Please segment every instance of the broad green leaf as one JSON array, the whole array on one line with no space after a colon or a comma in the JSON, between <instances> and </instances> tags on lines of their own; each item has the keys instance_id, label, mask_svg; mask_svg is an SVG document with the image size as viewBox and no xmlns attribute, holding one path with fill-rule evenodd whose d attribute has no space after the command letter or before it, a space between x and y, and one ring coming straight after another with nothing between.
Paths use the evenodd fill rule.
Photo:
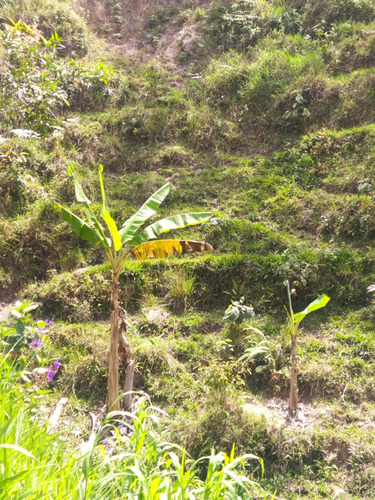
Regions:
<instances>
[{"instance_id":1,"label":"broad green leaf","mask_svg":"<svg viewBox=\"0 0 375 500\"><path fill-rule=\"evenodd\" d=\"M68 168L68 174L73 177L74 184L76 197L77 201L85 203L85 208L89 221L97 230L99 234L100 240L105 248L109 248L110 244L107 240L103 229L100 223L94 214L91 208L91 202L86 196L80 184L77 179L77 175L74 166L70 165Z\"/></svg>"},{"instance_id":2,"label":"broad green leaf","mask_svg":"<svg viewBox=\"0 0 375 500\"><path fill-rule=\"evenodd\" d=\"M26 326L21 319L19 319L16 324L16 330L17 334L22 335L25 330Z\"/></svg>"},{"instance_id":3,"label":"broad green leaf","mask_svg":"<svg viewBox=\"0 0 375 500\"><path fill-rule=\"evenodd\" d=\"M85 209L88 220L96 229L101 240L102 241L106 241L106 244L102 244L108 249L111 245L111 240L106 237L105 234L104 229L88 204L85 204Z\"/></svg>"},{"instance_id":4,"label":"broad green leaf","mask_svg":"<svg viewBox=\"0 0 375 500\"><path fill-rule=\"evenodd\" d=\"M73 165L68 166L68 176L72 176L74 184L76 198L78 202L84 202L88 204L91 204L90 200L88 199L84 193L82 186L80 184L77 179L77 175L75 169Z\"/></svg>"},{"instance_id":5,"label":"broad green leaf","mask_svg":"<svg viewBox=\"0 0 375 500\"><path fill-rule=\"evenodd\" d=\"M75 234L85 240L95 245L100 243L107 248L109 247L107 240L103 241L98 232L93 229L85 222L79 217L64 207L59 205L61 211L62 219L70 224Z\"/></svg>"},{"instance_id":6,"label":"broad green leaf","mask_svg":"<svg viewBox=\"0 0 375 500\"><path fill-rule=\"evenodd\" d=\"M166 183L163 187L156 191L142 206L138 211L125 222L119 232L121 236L122 243L125 243L131 240L136 232L151 216L155 214L160 205L164 200L170 191L172 186L170 183Z\"/></svg>"},{"instance_id":7,"label":"broad green leaf","mask_svg":"<svg viewBox=\"0 0 375 500\"><path fill-rule=\"evenodd\" d=\"M105 193L103 177L102 178L103 166L101 165L99 165L98 169L100 184L101 188L102 200L103 207L106 207L106 197Z\"/></svg>"},{"instance_id":8,"label":"broad green leaf","mask_svg":"<svg viewBox=\"0 0 375 500\"><path fill-rule=\"evenodd\" d=\"M176 215L158 221L148 226L133 238L129 243L130 246L137 245L150 240L155 239L161 234L176 229L183 228L188 226L200 224L207 221L212 217L211 213L203 212L205 213L188 213Z\"/></svg>"},{"instance_id":9,"label":"broad green leaf","mask_svg":"<svg viewBox=\"0 0 375 500\"><path fill-rule=\"evenodd\" d=\"M106 223L112 237L115 250L118 251L122 246L121 237L117 227L115 223L108 210L103 206L101 213L103 219Z\"/></svg>"},{"instance_id":10,"label":"broad green leaf","mask_svg":"<svg viewBox=\"0 0 375 500\"><path fill-rule=\"evenodd\" d=\"M236 322L236 321L239 317L240 313L238 309L239 308L234 308L233 305L230 305L225 312L223 319L228 319L231 321Z\"/></svg>"},{"instance_id":11,"label":"broad green leaf","mask_svg":"<svg viewBox=\"0 0 375 500\"><path fill-rule=\"evenodd\" d=\"M321 295L311 303L302 311L298 313L294 314L294 321L295 323L299 323L302 319L310 313L326 306L330 299L331 298L324 294L322 295Z\"/></svg>"},{"instance_id":12,"label":"broad green leaf","mask_svg":"<svg viewBox=\"0 0 375 500\"><path fill-rule=\"evenodd\" d=\"M117 251L122 247L121 238L117 227L106 206L106 198L102 173L103 171L103 166L100 164L98 170L101 189L102 199L102 206L101 215L107 226L111 234L115 250Z\"/></svg>"},{"instance_id":13,"label":"broad green leaf","mask_svg":"<svg viewBox=\"0 0 375 500\"><path fill-rule=\"evenodd\" d=\"M132 249L132 253L137 260L142 260L150 258L166 258L174 255L187 253L191 252L212 251L212 246L207 243L203 242L188 240L158 240L144 243Z\"/></svg>"},{"instance_id":14,"label":"broad green leaf","mask_svg":"<svg viewBox=\"0 0 375 500\"><path fill-rule=\"evenodd\" d=\"M39 307L38 304L30 304L30 306L28 303L24 304L23 311L24 312L26 313L31 311L34 310Z\"/></svg>"}]
</instances>

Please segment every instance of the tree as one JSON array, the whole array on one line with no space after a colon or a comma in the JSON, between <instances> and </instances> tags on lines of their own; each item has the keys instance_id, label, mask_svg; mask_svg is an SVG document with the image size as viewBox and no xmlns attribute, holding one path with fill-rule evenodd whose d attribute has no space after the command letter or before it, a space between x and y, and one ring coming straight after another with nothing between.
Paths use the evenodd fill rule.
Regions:
<instances>
[{"instance_id":1,"label":"tree","mask_svg":"<svg viewBox=\"0 0 375 500\"><path fill-rule=\"evenodd\" d=\"M97 247L103 247L111 268L111 314L110 318L111 332L108 368L108 382L107 405L113 410L120 410L119 369L119 355L123 359L126 370L124 391L129 393L132 388L134 365L131 355L130 347L125 335L127 330L125 312L120 306L119 297L119 277L123 270L125 261L132 256L138 259L145 259L155 257L163 257L195 251L212 250L212 246L204 242L171 239L163 240L156 240L160 234L176 229L209 221L211 213L186 213L173 216L157 221L142 229L143 224L154 215L172 187L169 182L154 193L133 216L126 220L119 230L107 208L103 177L102 174L103 168L100 164L98 171L102 197L102 203L100 215L107 227L108 237L105 230L94 213L90 201L86 196L77 178L76 172L73 166L68 167L68 173L73 179L77 201L84 204L87 220L85 221L65 207L58 205L61 210L62 219L70 224L75 234ZM131 400L129 395L124 402L125 409L130 409Z\"/></svg>"},{"instance_id":2,"label":"tree","mask_svg":"<svg viewBox=\"0 0 375 500\"><path fill-rule=\"evenodd\" d=\"M289 331L291 338L291 379L290 384L289 407L289 413L292 417L296 414L298 402L298 383L297 378L298 374L297 363L297 339L298 329L301 321L310 313L326 306L330 299L331 298L324 294L320 296L312 302L301 312L294 314L291 299L293 291L290 290L289 281L284 282L287 288L289 307L289 311L287 310L289 321Z\"/></svg>"}]
</instances>

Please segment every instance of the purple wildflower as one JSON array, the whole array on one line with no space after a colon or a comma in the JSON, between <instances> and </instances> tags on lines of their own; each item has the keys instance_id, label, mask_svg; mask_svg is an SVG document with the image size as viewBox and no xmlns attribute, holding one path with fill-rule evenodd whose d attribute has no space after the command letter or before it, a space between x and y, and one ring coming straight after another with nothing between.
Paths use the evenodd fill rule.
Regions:
<instances>
[{"instance_id":1,"label":"purple wildflower","mask_svg":"<svg viewBox=\"0 0 375 500\"><path fill-rule=\"evenodd\" d=\"M32 349L36 349L42 342L42 339L33 339L32 342L29 343L29 347L34 348Z\"/></svg>"},{"instance_id":2,"label":"purple wildflower","mask_svg":"<svg viewBox=\"0 0 375 500\"><path fill-rule=\"evenodd\" d=\"M37 329L44 334L49 334L48 328L49 329L51 327L52 323L52 321L48 319L46 319L40 323L45 324Z\"/></svg>"},{"instance_id":3,"label":"purple wildflower","mask_svg":"<svg viewBox=\"0 0 375 500\"><path fill-rule=\"evenodd\" d=\"M40 331L40 332L45 334L49 334L48 328L49 329L51 327L52 323L52 321L48 319L46 319L40 323L44 324L43 323L45 324L37 329Z\"/></svg>"},{"instance_id":4,"label":"purple wildflower","mask_svg":"<svg viewBox=\"0 0 375 500\"><path fill-rule=\"evenodd\" d=\"M52 382L52 381L54 377L57 373L61 365L58 361L55 361L51 367L50 365L47 369L47 376L48 382Z\"/></svg>"},{"instance_id":5,"label":"purple wildflower","mask_svg":"<svg viewBox=\"0 0 375 500\"><path fill-rule=\"evenodd\" d=\"M111 447L110 446L109 442L106 440L105 439L102 443L102 444L107 452L109 451Z\"/></svg>"}]
</instances>

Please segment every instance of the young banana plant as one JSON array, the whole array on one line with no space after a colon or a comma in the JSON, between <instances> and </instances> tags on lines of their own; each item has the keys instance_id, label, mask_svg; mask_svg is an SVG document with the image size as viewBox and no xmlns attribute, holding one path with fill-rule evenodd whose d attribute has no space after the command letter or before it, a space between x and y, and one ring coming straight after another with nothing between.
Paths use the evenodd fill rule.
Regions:
<instances>
[{"instance_id":1,"label":"young banana plant","mask_svg":"<svg viewBox=\"0 0 375 500\"><path fill-rule=\"evenodd\" d=\"M291 338L291 377L290 384L289 407L289 413L292 417L296 415L298 402L298 385L297 378L298 374L297 363L297 336L300 322L310 313L326 306L330 299L331 298L324 294L321 295L307 306L304 310L298 313L294 313L292 306L292 302L291 298L293 293L290 289L289 281L285 281L284 284L286 285L289 305L289 310L286 308L289 321L289 331Z\"/></svg>"},{"instance_id":2,"label":"young banana plant","mask_svg":"<svg viewBox=\"0 0 375 500\"><path fill-rule=\"evenodd\" d=\"M205 242L169 239L165 240L156 240L162 233L192 225L200 224L209 220L212 214L206 212L200 213L186 213L168 217L153 223L142 229L143 224L153 216L170 191L172 185L167 183L153 194L136 213L126 220L119 230L107 208L106 198L102 173L104 168L100 165L98 171L102 197L102 203L100 215L106 226L106 230L102 225L92 209L91 202L85 194L77 178L76 172L73 166L68 167L68 175L72 176L74 184L76 199L84 204L87 221L84 220L65 207L58 205L61 210L62 219L70 224L75 234L97 247L103 247L111 267L111 332L108 371L108 385L107 402L108 408L114 411L120 410L119 367L119 355L123 359L126 370L126 374L124 390L128 395L124 400L124 409L129 411L131 403L130 392L132 388L134 365L131 355L129 343L126 339L126 326L125 311L121 308L119 300L119 278L124 266L125 261L130 257L141 259L167 257L177 254L191 252L212 250L212 246Z\"/></svg>"}]
</instances>

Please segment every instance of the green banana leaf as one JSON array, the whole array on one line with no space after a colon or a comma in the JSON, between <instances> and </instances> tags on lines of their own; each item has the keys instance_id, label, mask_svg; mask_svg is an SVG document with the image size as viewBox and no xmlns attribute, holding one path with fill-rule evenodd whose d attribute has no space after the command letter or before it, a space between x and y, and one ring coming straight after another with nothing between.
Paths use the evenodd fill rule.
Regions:
<instances>
[{"instance_id":1,"label":"green banana leaf","mask_svg":"<svg viewBox=\"0 0 375 500\"><path fill-rule=\"evenodd\" d=\"M331 298L324 294L322 295L321 295L311 303L302 311L298 313L294 314L294 323L299 323L306 316L310 313L326 306L330 299Z\"/></svg>"},{"instance_id":2,"label":"green banana leaf","mask_svg":"<svg viewBox=\"0 0 375 500\"><path fill-rule=\"evenodd\" d=\"M70 165L67 170L68 170L68 176L72 176L75 189L75 195L78 202L83 202L88 204L90 206L91 202L85 195L82 187L78 181L76 171L73 165Z\"/></svg>"},{"instance_id":3,"label":"green banana leaf","mask_svg":"<svg viewBox=\"0 0 375 500\"><path fill-rule=\"evenodd\" d=\"M212 217L212 213L188 213L176 215L158 221L150 225L136 235L133 239L128 242L130 246L140 245L140 244L150 240L155 239L161 234L172 230L187 227L187 226L199 224L207 221Z\"/></svg>"},{"instance_id":4,"label":"green banana leaf","mask_svg":"<svg viewBox=\"0 0 375 500\"><path fill-rule=\"evenodd\" d=\"M107 239L105 235L104 230L100 223L93 212L91 208L91 202L86 196L81 185L80 184L77 178L77 174L73 165L68 166L68 175L73 177L73 181L75 189L76 200L85 204L85 209L89 221L97 230L99 234L101 242L103 242L103 246L108 247L105 243Z\"/></svg>"},{"instance_id":5,"label":"green banana leaf","mask_svg":"<svg viewBox=\"0 0 375 500\"><path fill-rule=\"evenodd\" d=\"M151 216L155 214L157 210L160 205L164 200L168 194L172 186L170 183L166 183L166 184L154 193L142 206L138 211L125 222L119 232L121 237L122 244L129 242L137 231Z\"/></svg>"},{"instance_id":6,"label":"green banana leaf","mask_svg":"<svg viewBox=\"0 0 375 500\"><path fill-rule=\"evenodd\" d=\"M62 219L70 224L75 234L84 240L89 242L94 245L100 244L104 247L109 249L110 245L107 238L103 238L99 232L95 230L79 217L61 205L57 205L61 210Z\"/></svg>"},{"instance_id":7,"label":"green banana leaf","mask_svg":"<svg viewBox=\"0 0 375 500\"><path fill-rule=\"evenodd\" d=\"M106 206L106 197L105 193L103 177L102 176L103 166L99 164L99 170L98 168L101 189L102 197L102 204L101 215L109 230L112 238L115 251L118 251L122 246L121 237L115 222L109 212Z\"/></svg>"}]
</instances>

